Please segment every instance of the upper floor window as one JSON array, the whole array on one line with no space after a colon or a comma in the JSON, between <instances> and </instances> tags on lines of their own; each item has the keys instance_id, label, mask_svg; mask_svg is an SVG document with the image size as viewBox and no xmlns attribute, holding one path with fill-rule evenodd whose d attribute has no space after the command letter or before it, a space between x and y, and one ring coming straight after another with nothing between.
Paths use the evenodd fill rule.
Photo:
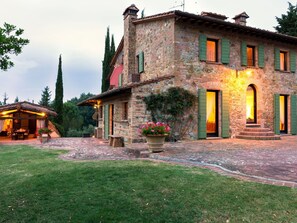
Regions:
<instances>
[{"instance_id":1,"label":"upper floor window","mask_svg":"<svg viewBox=\"0 0 297 223\"><path fill-rule=\"evenodd\" d=\"M280 51L280 70L283 71L288 71L288 58L287 60L288 56L288 53L284 51Z\"/></svg>"},{"instance_id":2,"label":"upper floor window","mask_svg":"<svg viewBox=\"0 0 297 223\"><path fill-rule=\"evenodd\" d=\"M138 72L139 73L145 72L144 71L144 53L142 50L137 56L137 62L138 70L137 68Z\"/></svg>"},{"instance_id":3,"label":"upper floor window","mask_svg":"<svg viewBox=\"0 0 297 223\"><path fill-rule=\"evenodd\" d=\"M224 64L229 64L230 62L230 42L229 40L225 38L219 39L213 38L209 38L205 35L200 33L199 38L199 57L200 61L204 61L211 62L219 63L220 62Z\"/></svg>"},{"instance_id":4,"label":"upper floor window","mask_svg":"<svg viewBox=\"0 0 297 223\"><path fill-rule=\"evenodd\" d=\"M247 66L255 66L255 47L253 46L247 46L246 50L247 56Z\"/></svg>"},{"instance_id":5,"label":"upper floor window","mask_svg":"<svg viewBox=\"0 0 297 223\"><path fill-rule=\"evenodd\" d=\"M207 61L214 62L218 62L218 40L212 39L207 39L207 49L206 53L207 57Z\"/></svg>"}]
</instances>

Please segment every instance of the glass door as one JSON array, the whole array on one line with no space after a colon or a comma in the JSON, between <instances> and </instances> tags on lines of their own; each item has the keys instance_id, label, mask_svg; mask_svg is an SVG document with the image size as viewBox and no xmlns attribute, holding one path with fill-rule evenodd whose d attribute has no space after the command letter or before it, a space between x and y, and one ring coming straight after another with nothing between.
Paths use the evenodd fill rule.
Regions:
<instances>
[{"instance_id":1,"label":"glass door","mask_svg":"<svg viewBox=\"0 0 297 223\"><path fill-rule=\"evenodd\" d=\"M246 123L257 123L256 116L257 116L256 113L257 109L256 108L256 90L254 86L253 85L249 85L247 89L246 96Z\"/></svg>"},{"instance_id":2,"label":"glass door","mask_svg":"<svg viewBox=\"0 0 297 223\"><path fill-rule=\"evenodd\" d=\"M207 131L207 136L218 136L218 92L216 91L207 91L207 118L206 116L207 123L206 127Z\"/></svg>"},{"instance_id":3,"label":"glass door","mask_svg":"<svg viewBox=\"0 0 297 223\"><path fill-rule=\"evenodd\" d=\"M280 132L283 133L287 133L288 126L287 117L287 96L285 95L280 95Z\"/></svg>"}]
</instances>

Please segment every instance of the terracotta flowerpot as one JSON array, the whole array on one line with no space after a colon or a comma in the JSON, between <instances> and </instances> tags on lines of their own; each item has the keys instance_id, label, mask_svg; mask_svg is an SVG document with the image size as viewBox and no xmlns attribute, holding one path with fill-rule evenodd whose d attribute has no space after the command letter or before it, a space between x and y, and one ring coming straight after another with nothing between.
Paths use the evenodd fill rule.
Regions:
<instances>
[{"instance_id":1,"label":"terracotta flowerpot","mask_svg":"<svg viewBox=\"0 0 297 223\"><path fill-rule=\"evenodd\" d=\"M150 153L151 152L162 152L163 150L163 146L165 141L166 135L147 135L146 138Z\"/></svg>"}]
</instances>

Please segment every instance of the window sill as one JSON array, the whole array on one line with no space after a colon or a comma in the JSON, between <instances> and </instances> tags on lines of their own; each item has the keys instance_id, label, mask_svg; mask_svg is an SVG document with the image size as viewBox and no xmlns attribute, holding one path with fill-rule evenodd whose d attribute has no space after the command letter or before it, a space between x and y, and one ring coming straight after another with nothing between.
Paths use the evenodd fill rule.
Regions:
<instances>
[{"instance_id":1,"label":"window sill","mask_svg":"<svg viewBox=\"0 0 297 223\"><path fill-rule=\"evenodd\" d=\"M206 61L204 61L208 64L218 65L222 65L222 63L220 62Z\"/></svg>"},{"instance_id":2,"label":"window sill","mask_svg":"<svg viewBox=\"0 0 297 223\"><path fill-rule=\"evenodd\" d=\"M292 72L284 70L275 70L275 71L283 73L294 73L296 72Z\"/></svg>"}]
</instances>

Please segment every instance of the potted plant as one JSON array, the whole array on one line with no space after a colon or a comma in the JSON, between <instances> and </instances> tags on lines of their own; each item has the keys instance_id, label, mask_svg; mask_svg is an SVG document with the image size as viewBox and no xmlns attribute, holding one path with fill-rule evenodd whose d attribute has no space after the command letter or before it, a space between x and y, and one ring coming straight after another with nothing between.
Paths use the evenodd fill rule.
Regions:
<instances>
[{"instance_id":1,"label":"potted plant","mask_svg":"<svg viewBox=\"0 0 297 223\"><path fill-rule=\"evenodd\" d=\"M40 128L38 131L40 141L43 143L48 141L51 137L50 134L50 133L53 131L47 128Z\"/></svg>"},{"instance_id":2,"label":"potted plant","mask_svg":"<svg viewBox=\"0 0 297 223\"><path fill-rule=\"evenodd\" d=\"M165 140L166 136L168 136L170 132L170 128L168 124L161 122L147 122L146 124L142 125L141 124L140 130L141 134L146 137L147 143L150 151L153 152L159 152L163 151L163 147Z\"/></svg>"}]
</instances>

